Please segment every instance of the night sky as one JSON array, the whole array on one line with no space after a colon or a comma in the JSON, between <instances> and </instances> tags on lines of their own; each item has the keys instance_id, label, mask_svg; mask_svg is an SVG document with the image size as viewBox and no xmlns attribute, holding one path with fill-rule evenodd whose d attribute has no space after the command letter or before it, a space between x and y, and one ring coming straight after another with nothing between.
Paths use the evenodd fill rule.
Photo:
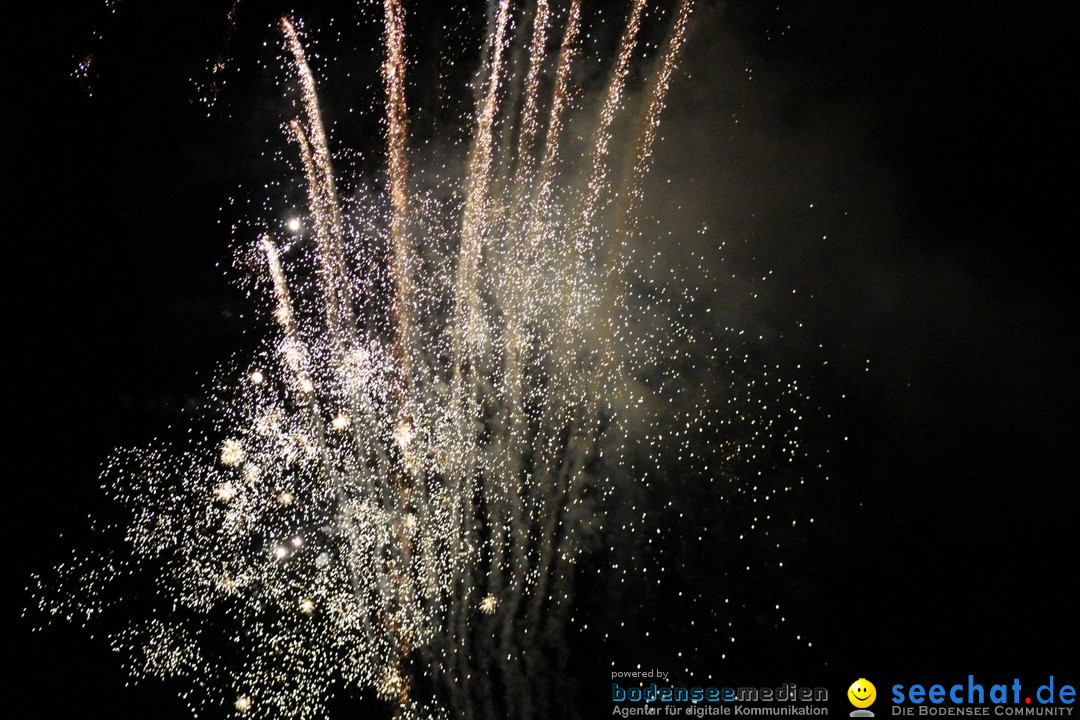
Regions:
<instances>
[{"instance_id":1,"label":"night sky","mask_svg":"<svg viewBox=\"0 0 1080 720\"><path fill-rule=\"evenodd\" d=\"M804 441L823 463L796 500L816 523L795 535L784 573L756 579L725 577L738 551L718 543L701 552L686 585L739 599L745 639L734 648L703 648L680 660L699 672L761 685L790 681L842 690L857 676L891 682L940 682L972 673L1037 679L1050 674L1080 681L1076 611L1078 447L1075 302L1076 172L1072 156L1079 10L1070 2L888 3L825 0L799 3L703 2L670 103L646 209L676 235L664 254L729 322L766 337L770 354L807 367L802 375L822 418ZM246 215L228 199L257 197L258 186L283 169L263 156L265 138L278 139L276 71L256 64L275 57L273 19L289 8L309 24L355 22L349 3L242 3L229 51L236 59L210 118L192 82L222 48L229 2L152 3L120 0L114 14L89 1L31 3L6 23L4 125L7 210L8 504L7 718L187 717L173 687L148 683L129 689L118 658L79 628L53 627L36 634L25 586L87 538L86 515L113 512L96 477L113 447L146 445L195 405L217 364L254 345L257 309L233 283L230 224ZM610 664L664 663L693 640L664 610L664 593L646 597L643 612L631 592L600 585L581 587L581 606L601 623L656 623L650 642L616 638L597 655L584 638L568 639L576 679L568 702L584 716L604 705ZM438 118L420 100L433 80L422 68L450 11L435 2L429 12L409 8L419 135L438 132ZM353 84L331 79L330 97L381 97L373 56L358 52ZM373 47L378 29L343 30L345 47ZM95 53L89 84L71 76L78 59ZM378 125L353 131L378 158ZM774 272L751 302L742 278ZM777 631L770 618L772 602L783 603L789 626Z\"/></svg>"}]
</instances>

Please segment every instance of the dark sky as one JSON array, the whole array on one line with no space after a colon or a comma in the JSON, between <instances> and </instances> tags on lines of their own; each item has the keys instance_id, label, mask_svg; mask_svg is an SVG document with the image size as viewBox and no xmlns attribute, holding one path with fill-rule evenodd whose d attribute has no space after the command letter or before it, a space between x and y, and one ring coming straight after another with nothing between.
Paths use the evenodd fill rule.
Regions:
<instances>
[{"instance_id":1,"label":"dark sky","mask_svg":"<svg viewBox=\"0 0 1080 720\"><path fill-rule=\"evenodd\" d=\"M1073 2L888 3L825 0L801 2L703 4L665 124L650 207L680 239L666 249L665 264L693 267L701 256L712 278L775 271L768 284L717 283L686 273L733 322L764 334L783 357L816 365L807 381L833 419L821 438L850 437L829 453L828 478L802 495L819 525L802 538L789 575L777 586L745 588L746 598L782 597L817 648L800 651L761 628L758 644L744 650L742 673L772 684L779 666L807 680L979 672L1080 677L1076 659L1077 475L1075 263L1076 172L1069 146L1075 124L1077 8ZM250 344L252 306L230 282L230 224L244 213L223 207L276 171L260 154L277 125L264 117L281 99L272 74L254 66L281 3L243 3L231 48L240 60L209 119L190 81L222 47L229 2L118 3L115 15L88 0L21 8L33 16L7 23L4 118L7 251L8 456L10 628L9 718L145 718L186 716L172 690L151 684L128 690L117 658L79 631L63 628L32 634L20 616L30 572L45 570L83 537L86 513L108 512L95 477L112 447L146 444L175 420L219 362ZM347 3L298 3L295 10L313 26L332 15L351 21ZM92 93L70 75L79 56L95 53ZM607 690L601 667L579 680L580 694ZM448 11L431 9L423 27L435 27ZM378 92L374 74L356 92ZM700 667L717 660L710 649L696 659ZM610 652L648 654L617 643ZM345 42L366 43L365 30Z\"/></svg>"}]
</instances>

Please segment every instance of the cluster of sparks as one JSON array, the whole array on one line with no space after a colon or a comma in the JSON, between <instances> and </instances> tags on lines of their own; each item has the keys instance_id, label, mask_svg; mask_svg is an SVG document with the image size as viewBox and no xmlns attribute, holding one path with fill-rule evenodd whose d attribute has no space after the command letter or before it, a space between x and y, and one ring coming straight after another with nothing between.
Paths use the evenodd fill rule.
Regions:
<instances>
[{"instance_id":1,"label":"cluster of sparks","mask_svg":"<svg viewBox=\"0 0 1080 720\"><path fill-rule=\"evenodd\" d=\"M233 0L226 17L226 28L221 50L208 64L206 71L206 79L195 82L201 102L210 110L216 105L224 80L223 75L229 66L230 58L230 49L237 24L237 17L241 0Z\"/></svg>"},{"instance_id":2,"label":"cluster of sparks","mask_svg":"<svg viewBox=\"0 0 1080 720\"><path fill-rule=\"evenodd\" d=\"M369 689L393 706L398 716L502 717L532 706L529 676L542 661L544 629L566 615L575 565L625 470L625 408L639 406L644 396L639 370L661 366L663 346L634 334L628 264L662 112L687 31L693 0L675 0L666 38L649 62L639 108L629 103L633 62L640 57L646 0L632 0L606 86L591 113L572 82L583 34L581 0L537 0L526 12L499 0L490 20L467 158L445 204L424 195L410 162L403 7L398 0L383 0L386 196L365 206L341 201L312 71L299 34L288 18L280 24L299 90L299 114L285 129L303 171L308 213L287 226L305 242L288 244L268 233L254 240L273 326L256 357L219 381L216 427L196 437L188 448L127 452L109 464L115 494L134 516L125 533L133 558L81 562L61 569L79 589L42 603L53 615L86 619L119 602L103 590L112 575L153 576L162 608L113 636L114 647L132 655L138 675L190 678L194 688L184 695L196 714L223 709L248 717L324 717L328 700L347 686ZM564 143L571 111L592 119L586 155L571 158ZM529 22L526 63L510 63L515 23ZM501 691L516 698L514 708L494 697L489 676L497 667ZM673 434L703 431L712 422L700 419Z\"/></svg>"}]
</instances>

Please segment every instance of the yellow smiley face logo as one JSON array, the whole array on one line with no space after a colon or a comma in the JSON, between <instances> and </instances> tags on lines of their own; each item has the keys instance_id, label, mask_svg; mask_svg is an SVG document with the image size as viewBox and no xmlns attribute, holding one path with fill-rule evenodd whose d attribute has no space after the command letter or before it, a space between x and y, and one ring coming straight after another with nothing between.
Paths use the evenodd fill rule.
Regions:
<instances>
[{"instance_id":1,"label":"yellow smiley face logo","mask_svg":"<svg viewBox=\"0 0 1080 720\"><path fill-rule=\"evenodd\" d=\"M876 698L876 689L874 685L864 678L860 678L849 687L847 692L848 698L852 705L860 709L868 707L873 704Z\"/></svg>"}]
</instances>

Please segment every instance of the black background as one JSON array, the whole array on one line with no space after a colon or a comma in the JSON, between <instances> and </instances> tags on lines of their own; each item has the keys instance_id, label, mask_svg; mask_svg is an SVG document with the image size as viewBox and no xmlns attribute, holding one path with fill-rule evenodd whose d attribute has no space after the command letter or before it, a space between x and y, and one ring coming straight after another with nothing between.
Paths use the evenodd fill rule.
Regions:
<instances>
[{"instance_id":1,"label":"black background","mask_svg":"<svg viewBox=\"0 0 1080 720\"><path fill-rule=\"evenodd\" d=\"M892 235L860 239L862 253L930 258L936 290L915 302L921 278L910 277L907 323L850 324L842 302L819 301L815 333L840 356L835 368L817 378L827 396L848 395L832 408L837 433L851 439L830 455L830 481L803 495L818 522L793 557L783 586L742 589L750 604L777 597L814 647L772 634L765 620L722 666L713 647L683 660L723 682L827 684L837 695L857 676L879 684L960 681L969 673L1041 683L1050 673L1076 684L1077 461L1075 304L1076 174L1071 151L1078 14L1074 3L1015 2L888 3L824 1L786 4L731 2L713 11L755 66L756 81L784 86L778 126L843 102L859 104L880 165L888 172ZM86 513L108 512L95 476L111 447L145 445L196 399L214 365L250 343L252 305L229 282L229 225L240 213L221 206L269 173L260 141L278 131L260 113L280 96L249 63L222 92L222 110L207 118L190 81L220 49L229 2L141 3L130 0L111 15L94 3L35 3L6 22L4 82L5 281L7 573L9 588L8 717L185 717L172 688L150 684L128 688L117 658L81 630L59 626L32 634L37 617L20 618L31 571L43 572L83 539ZM599 657L584 640L571 640L579 707L604 706L609 664L658 663L687 636L661 623L650 644L614 640ZM280 7L253 3L242 7L231 50L240 58L257 54ZM70 75L79 56L95 51L93 94ZM590 597L584 605L616 617L626 596ZM296 9L314 27L333 11L316 2ZM422 28L438 27L441 11L427 12ZM864 374L855 357L872 359L874 374ZM357 93L379 90L376 76ZM716 577L716 598L731 589Z\"/></svg>"}]
</instances>

